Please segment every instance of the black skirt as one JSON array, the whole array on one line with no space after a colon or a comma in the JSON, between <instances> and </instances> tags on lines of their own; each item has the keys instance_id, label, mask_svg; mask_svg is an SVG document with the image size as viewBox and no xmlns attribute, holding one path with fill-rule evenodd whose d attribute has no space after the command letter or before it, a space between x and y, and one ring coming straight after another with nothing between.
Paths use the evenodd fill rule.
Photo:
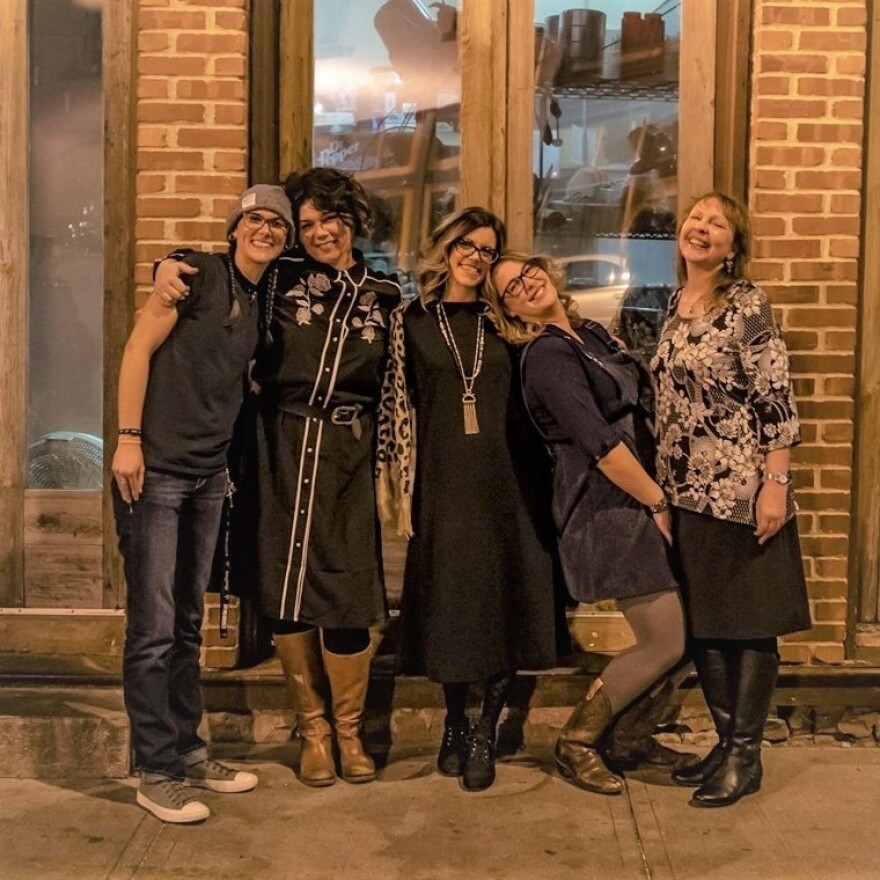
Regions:
<instances>
[{"instance_id":1,"label":"black skirt","mask_svg":"<svg viewBox=\"0 0 880 880\"><path fill-rule=\"evenodd\" d=\"M750 639L767 638L807 629L811 626L807 592L796 521L794 517L764 546L758 545L753 526L731 522L673 507L674 554L677 559L690 636L709 639Z\"/></svg>"}]
</instances>

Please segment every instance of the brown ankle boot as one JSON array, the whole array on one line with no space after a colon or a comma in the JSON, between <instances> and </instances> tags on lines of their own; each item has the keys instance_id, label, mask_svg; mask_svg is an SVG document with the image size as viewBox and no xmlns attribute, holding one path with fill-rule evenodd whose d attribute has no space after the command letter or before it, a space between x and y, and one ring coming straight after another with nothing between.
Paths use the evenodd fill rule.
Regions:
<instances>
[{"instance_id":1,"label":"brown ankle boot","mask_svg":"<svg viewBox=\"0 0 880 880\"><path fill-rule=\"evenodd\" d=\"M344 780L351 783L363 783L373 781L376 775L374 762L364 749L360 736L360 725L366 698L373 650L370 646L359 654L347 655L336 654L323 650L324 663L330 683L332 696L334 725L339 753L341 775Z\"/></svg>"},{"instance_id":2,"label":"brown ankle boot","mask_svg":"<svg viewBox=\"0 0 880 880\"><path fill-rule=\"evenodd\" d=\"M315 629L306 632L274 636L274 643L284 671L289 694L297 719L297 728L302 744L298 777L305 784L316 787L328 786L335 782L336 775L332 752L331 728L325 716L325 700L326 680L322 660L318 634Z\"/></svg>"},{"instance_id":3,"label":"brown ankle boot","mask_svg":"<svg viewBox=\"0 0 880 880\"><path fill-rule=\"evenodd\" d=\"M602 686L601 680L597 680L586 696L575 708L562 731L556 745L556 761L561 774L575 785L587 790L608 795L622 793L624 786L623 779L610 771L605 765L597 749L603 733L613 718L613 711Z\"/></svg>"}]
</instances>

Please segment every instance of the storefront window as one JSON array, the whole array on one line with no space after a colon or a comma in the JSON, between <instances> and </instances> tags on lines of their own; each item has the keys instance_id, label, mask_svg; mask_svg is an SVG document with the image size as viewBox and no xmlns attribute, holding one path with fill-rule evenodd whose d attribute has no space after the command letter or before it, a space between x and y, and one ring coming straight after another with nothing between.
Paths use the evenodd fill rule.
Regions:
<instances>
[{"instance_id":1,"label":"storefront window","mask_svg":"<svg viewBox=\"0 0 880 880\"><path fill-rule=\"evenodd\" d=\"M29 10L30 95L28 168L29 172L28 424L28 487L38 489L100 489L102 462L101 421L102 417L103 191L102 21L100 0L31 0Z\"/></svg>"},{"instance_id":2,"label":"storefront window","mask_svg":"<svg viewBox=\"0 0 880 880\"><path fill-rule=\"evenodd\" d=\"M371 240L358 243L370 264L383 271L398 271L410 293L414 293L413 274L420 240L441 217L454 209L459 179L460 128L460 84L456 3L413 0L315 0L314 164L350 171L365 185L373 200L375 223Z\"/></svg>"},{"instance_id":3,"label":"storefront window","mask_svg":"<svg viewBox=\"0 0 880 880\"><path fill-rule=\"evenodd\" d=\"M622 336L632 350L651 354L669 295L674 286L675 225L678 207L679 63L680 3L675 0L603 0L574 10L561 0L535 0L536 69L533 146L534 248L554 255L564 266L568 287L584 316L594 318Z\"/></svg>"}]
</instances>

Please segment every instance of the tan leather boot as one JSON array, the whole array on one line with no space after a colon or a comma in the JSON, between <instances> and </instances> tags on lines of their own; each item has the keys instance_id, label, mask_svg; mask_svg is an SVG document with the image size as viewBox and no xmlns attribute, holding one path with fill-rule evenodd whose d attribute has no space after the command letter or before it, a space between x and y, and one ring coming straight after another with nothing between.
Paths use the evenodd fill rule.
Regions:
<instances>
[{"instance_id":1,"label":"tan leather boot","mask_svg":"<svg viewBox=\"0 0 880 880\"><path fill-rule=\"evenodd\" d=\"M326 678L323 666L318 630L311 630L306 632L274 636L274 643L284 671L289 694L297 719L297 729L302 742L299 772L300 781L308 785L318 787L332 785L336 779L332 748L331 727L327 720L324 694L326 690Z\"/></svg>"},{"instance_id":2,"label":"tan leather boot","mask_svg":"<svg viewBox=\"0 0 880 880\"><path fill-rule=\"evenodd\" d=\"M373 650L372 645L360 653L351 655L340 655L324 650L324 664L330 683L333 707L333 716L340 761L341 777L351 783L363 783L373 781L376 775L374 762L364 749L360 737L359 730L367 692Z\"/></svg>"},{"instance_id":3,"label":"tan leather boot","mask_svg":"<svg viewBox=\"0 0 880 880\"><path fill-rule=\"evenodd\" d=\"M624 787L624 780L608 769L597 749L602 734L613 718L613 710L598 678L583 700L578 703L563 729L556 745L556 761L561 774L575 785L587 790L604 794L621 794Z\"/></svg>"}]
</instances>

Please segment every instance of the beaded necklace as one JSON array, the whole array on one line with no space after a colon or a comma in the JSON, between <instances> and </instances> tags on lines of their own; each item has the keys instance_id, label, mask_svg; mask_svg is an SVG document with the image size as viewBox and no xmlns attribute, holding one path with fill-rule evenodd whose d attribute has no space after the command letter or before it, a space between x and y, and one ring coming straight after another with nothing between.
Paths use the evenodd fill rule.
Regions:
<instances>
[{"instance_id":1,"label":"beaded necklace","mask_svg":"<svg viewBox=\"0 0 880 880\"><path fill-rule=\"evenodd\" d=\"M452 355L463 384L464 392L462 396L464 432L467 436L480 433L476 410L476 397L474 391L475 381L482 368L485 337L484 315L480 314L477 319L477 334L472 371L469 376L465 372L461 356L452 331L443 303L439 302L437 306L437 314L439 327L444 340Z\"/></svg>"}]
</instances>

